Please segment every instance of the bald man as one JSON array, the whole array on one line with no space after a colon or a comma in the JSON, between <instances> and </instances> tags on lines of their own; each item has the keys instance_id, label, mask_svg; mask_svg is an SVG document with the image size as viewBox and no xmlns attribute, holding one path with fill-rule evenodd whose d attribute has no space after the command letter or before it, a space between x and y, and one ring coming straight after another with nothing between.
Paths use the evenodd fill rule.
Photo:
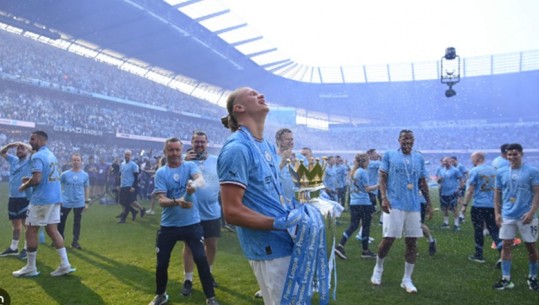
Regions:
<instances>
[{"instance_id":1,"label":"bald man","mask_svg":"<svg viewBox=\"0 0 539 305\"><path fill-rule=\"evenodd\" d=\"M471 217L474 230L475 249L475 253L469 256L469 260L484 264L483 251L484 242L483 227L485 223L494 242L498 245L500 241L499 238L499 229L496 224L494 210L494 189L496 174L496 169L492 166L485 163L485 154L482 152L474 152L471 156L471 161L474 166L469 172L469 178L467 182L467 190L463 206L463 210L467 207L473 196L473 205L471 209Z\"/></svg>"}]
</instances>

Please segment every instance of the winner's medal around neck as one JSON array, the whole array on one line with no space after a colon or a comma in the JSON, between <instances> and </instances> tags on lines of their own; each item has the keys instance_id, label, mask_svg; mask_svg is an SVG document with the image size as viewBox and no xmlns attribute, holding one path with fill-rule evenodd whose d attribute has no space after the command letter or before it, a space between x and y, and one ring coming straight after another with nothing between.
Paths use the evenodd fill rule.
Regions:
<instances>
[{"instance_id":1,"label":"winner's medal around neck","mask_svg":"<svg viewBox=\"0 0 539 305\"><path fill-rule=\"evenodd\" d=\"M517 198L518 187L518 183L519 183L522 171L522 168L519 168L518 173L518 174L512 170L514 169L512 168L511 167L510 171L509 190L511 195L510 196L509 200L511 203L515 203Z\"/></svg>"},{"instance_id":2,"label":"winner's medal around neck","mask_svg":"<svg viewBox=\"0 0 539 305\"><path fill-rule=\"evenodd\" d=\"M415 173L413 152L410 152L410 160L404 155L401 150L401 153L403 157L403 162L404 168L407 178L408 183L407 184L407 189L409 190L413 190L414 186L412 182L411 182L413 178ZM411 168L409 171L408 167L411 163Z\"/></svg>"}]
</instances>

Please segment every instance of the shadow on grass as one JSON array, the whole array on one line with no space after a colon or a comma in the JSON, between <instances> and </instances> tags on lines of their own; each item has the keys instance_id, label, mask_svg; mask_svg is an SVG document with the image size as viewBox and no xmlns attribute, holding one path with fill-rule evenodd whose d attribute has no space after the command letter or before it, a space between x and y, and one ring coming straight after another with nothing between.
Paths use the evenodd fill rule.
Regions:
<instances>
[{"instance_id":1,"label":"shadow on grass","mask_svg":"<svg viewBox=\"0 0 539 305\"><path fill-rule=\"evenodd\" d=\"M148 294L153 294L154 292L153 285L148 285L148 279L152 279L151 283L153 283L153 279L155 278L155 274L135 265L124 263L117 261L93 251L84 249L84 251L71 251L70 254L104 272L107 272L114 277L120 282L128 286L132 287L133 290L142 291Z\"/></svg>"},{"instance_id":2,"label":"shadow on grass","mask_svg":"<svg viewBox=\"0 0 539 305\"><path fill-rule=\"evenodd\" d=\"M33 278L21 278L16 280L25 281L33 281L42 288L45 293L55 300L56 304L71 304L75 305L79 304L83 305L90 304L100 305L103 304L107 304L100 295L85 285L77 275L76 272L68 275L54 278L48 274L54 270L49 267L47 267L38 263L38 269L42 273L38 276ZM12 296L12 304L21 304L16 296ZM43 304L43 300L33 300L33 303L25 303L28 304ZM67 303L66 300L70 300Z\"/></svg>"},{"instance_id":3,"label":"shadow on grass","mask_svg":"<svg viewBox=\"0 0 539 305\"><path fill-rule=\"evenodd\" d=\"M222 285L215 289L217 299L220 305L234 305L236 302L232 301L227 302L227 299L238 300L249 300L251 305L252 304L256 305L260 304L264 304L263 299L255 298L254 295L256 291L235 290L228 288L222 286Z\"/></svg>"}]
</instances>

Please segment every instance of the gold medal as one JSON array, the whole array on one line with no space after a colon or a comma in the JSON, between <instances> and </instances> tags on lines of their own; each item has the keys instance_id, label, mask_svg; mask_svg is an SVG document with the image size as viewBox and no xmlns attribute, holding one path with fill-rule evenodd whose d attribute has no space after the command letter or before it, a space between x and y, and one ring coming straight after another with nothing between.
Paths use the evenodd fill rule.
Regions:
<instances>
[{"instance_id":1,"label":"gold medal","mask_svg":"<svg viewBox=\"0 0 539 305\"><path fill-rule=\"evenodd\" d=\"M516 197L510 197L510 199L509 199L511 203L515 203L516 201Z\"/></svg>"},{"instance_id":2,"label":"gold medal","mask_svg":"<svg viewBox=\"0 0 539 305\"><path fill-rule=\"evenodd\" d=\"M407 187L409 190L413 190L414 187L412 183L408 183L407 186Z\"/></svg>"}]
</instances>

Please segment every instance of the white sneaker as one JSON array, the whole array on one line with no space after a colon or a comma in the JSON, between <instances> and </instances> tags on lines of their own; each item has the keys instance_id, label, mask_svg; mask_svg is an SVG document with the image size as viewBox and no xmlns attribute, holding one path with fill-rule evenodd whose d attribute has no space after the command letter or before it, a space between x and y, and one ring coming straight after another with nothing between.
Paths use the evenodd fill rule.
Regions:
<instances>
[{"instance_id":1,"label":"white sneaker","mask_svg":"<svg viewBox=\"0 0 539 305\"><path fill-rule=\"evenodd\" d=\"M378 268L377 265L375 265L371 279L371 283L376 286L377 286L381 285L382 279L383 270L382 268Z\"/></svg>"},{"instance_id":2,"label":"white sneaker","mask_svg":"<svg viewBox=\"0 0 539 305\"><path fill-rule=\"evenodd\" d=\"M262 293L261 289L260 291L259 289L254 295L255 298L263 298Z\"/></svg>"},{"instance_id":3,"label":"white sneaker","mask_svg":"<svg viewBox=\"0 0 539 305\"><path fill-rule=\"evenodd\" d=\"M148 209L147 211L146 209L146 214L151 215L155 215L155 211L150 209Z\"/></svg>"},{"instance_id":4,"label":"white sneaker","mask_svg":"<svg viewBox=\"0 0 539 305\"><path fill-rule=\"evenodd\" d=\"M55 277L60 276L66 275L75 271L76 271L76 269L71 267L72 266L64 266L60 265L56 270L50 273L50 275Z\"/></svg>"},{"instance_id":5,"label":"white sneaker","mask_svg":"<svg viewBox=\"0 0 539 305\"><path fill-rule=\"evenodd\" d=\"M401 288L405 289L407 293L417 293L417 289L413 284L411 280L406 280L401 282Z\"/></svg>"},{"instance_id":6,"label":"white sneaker","mask_svg":"<svg viewBox=\"0 0 539 305\"><path fill-rule=\"evenodd\" d=\"M12 272L13 276L18 277L33 277L39 275L40 272L36 270L38 269L36 268L31 268L27 265L22 268L16 271Z\"/></svg>"}]
</instances>

